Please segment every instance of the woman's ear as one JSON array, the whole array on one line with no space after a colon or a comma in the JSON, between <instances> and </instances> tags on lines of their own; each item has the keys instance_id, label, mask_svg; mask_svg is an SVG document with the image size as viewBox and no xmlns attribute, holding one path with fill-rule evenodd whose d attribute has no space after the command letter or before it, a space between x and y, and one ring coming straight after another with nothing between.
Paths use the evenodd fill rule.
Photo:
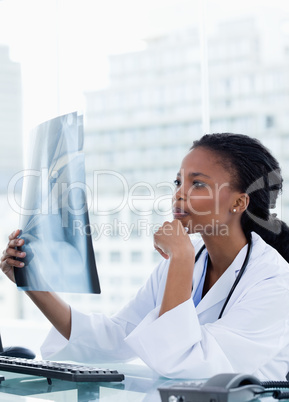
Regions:
<instances>
[{"instance_id":1,"label":"woman's ear","mask_svg":"<svg viewBox=\"0 0 289 402\"><path fill-rule=\"evenodd\" d=\"M236 200L232 208L232 209L234 213L238 212L239 213L243 213L248 207L250 199L249 195L245 193L241 194L240 194L238 198Z\"/></svg>"}]
</instances>

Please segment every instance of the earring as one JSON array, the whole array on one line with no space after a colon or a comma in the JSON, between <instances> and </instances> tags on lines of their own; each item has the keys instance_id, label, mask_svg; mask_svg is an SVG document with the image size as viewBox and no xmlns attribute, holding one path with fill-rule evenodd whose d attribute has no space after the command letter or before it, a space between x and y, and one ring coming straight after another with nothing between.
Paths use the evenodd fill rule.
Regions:
<instances>
[{"instance_id":1,"label":"earring","mask_svg":"<svg viewBox=\"0 0 289 402\"><path fill-rule=\"evenodd\" d=\"M234 214L236 211L235 207L233 210Z\"/></svg>"}]
</instances>

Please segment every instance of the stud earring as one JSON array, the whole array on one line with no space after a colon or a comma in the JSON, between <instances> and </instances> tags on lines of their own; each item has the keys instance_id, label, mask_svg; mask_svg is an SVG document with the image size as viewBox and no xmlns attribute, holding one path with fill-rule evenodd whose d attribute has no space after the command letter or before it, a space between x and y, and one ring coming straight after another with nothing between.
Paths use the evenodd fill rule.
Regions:
<instances>
[{"instance_id":1,"label":"stud earring","mask_svg":"<svg viewBox=\"0 0 289 402\"><path fill-rule=\"evenodd\" d=\"M236 211L235 207L233 210L234 214Z\"/></svg>"}]
</instances>

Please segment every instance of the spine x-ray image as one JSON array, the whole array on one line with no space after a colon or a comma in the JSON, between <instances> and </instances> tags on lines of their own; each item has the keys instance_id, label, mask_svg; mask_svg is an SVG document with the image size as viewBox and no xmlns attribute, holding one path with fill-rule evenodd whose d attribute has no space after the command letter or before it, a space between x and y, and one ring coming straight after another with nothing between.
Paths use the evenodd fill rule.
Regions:
<instances>
[{"instance_id":1,"label":"spine x-ray image","mask_svg":"<svg viewBox=\"0 0 289 402\"><path fill-rule=\"evenodd\" d=\"M21 249L27 253L24 262L26 267L15 269L15 273L17 285L23 290L55 291L71 293L100 293L99 283L90 233L86 196L85 171L83 147L83 118L75 112L58 117L41 124L33 130L29 144L28 167L24 171L20 221L21 237L25 240L25 244ZM83 232L75 228L85 228Z\"/></svg>"}]
</instances>

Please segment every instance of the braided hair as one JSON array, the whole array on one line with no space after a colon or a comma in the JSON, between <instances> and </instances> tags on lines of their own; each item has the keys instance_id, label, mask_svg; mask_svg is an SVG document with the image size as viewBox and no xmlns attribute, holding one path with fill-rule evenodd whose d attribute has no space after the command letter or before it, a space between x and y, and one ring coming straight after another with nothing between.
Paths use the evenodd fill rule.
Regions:
<instances>
[{"instance_id":1,"label":"braided hair","mask_svg":"<svg viewBox=\"0 0 289 402\"><path fill-rule=\"evenodd\" d=\"M230 172L232 179L231 185L234 189L249 195L250 199L247 210L242 214L241 221L241 225L244 233L248 239L251 232L253 231L260 235L265 241L273 247L289 262L289 227L274 214L270 214L270 209L275 208L277 198L282 189L282 181L281 170L278 162L266 147L262 145L260 141L247 135L227 133L219 133L217 134L206 134L198 140L194 141L191 149L202 147L210 150L220 156L220 162L226 170Z\"/></svg>"}]
</instances>

